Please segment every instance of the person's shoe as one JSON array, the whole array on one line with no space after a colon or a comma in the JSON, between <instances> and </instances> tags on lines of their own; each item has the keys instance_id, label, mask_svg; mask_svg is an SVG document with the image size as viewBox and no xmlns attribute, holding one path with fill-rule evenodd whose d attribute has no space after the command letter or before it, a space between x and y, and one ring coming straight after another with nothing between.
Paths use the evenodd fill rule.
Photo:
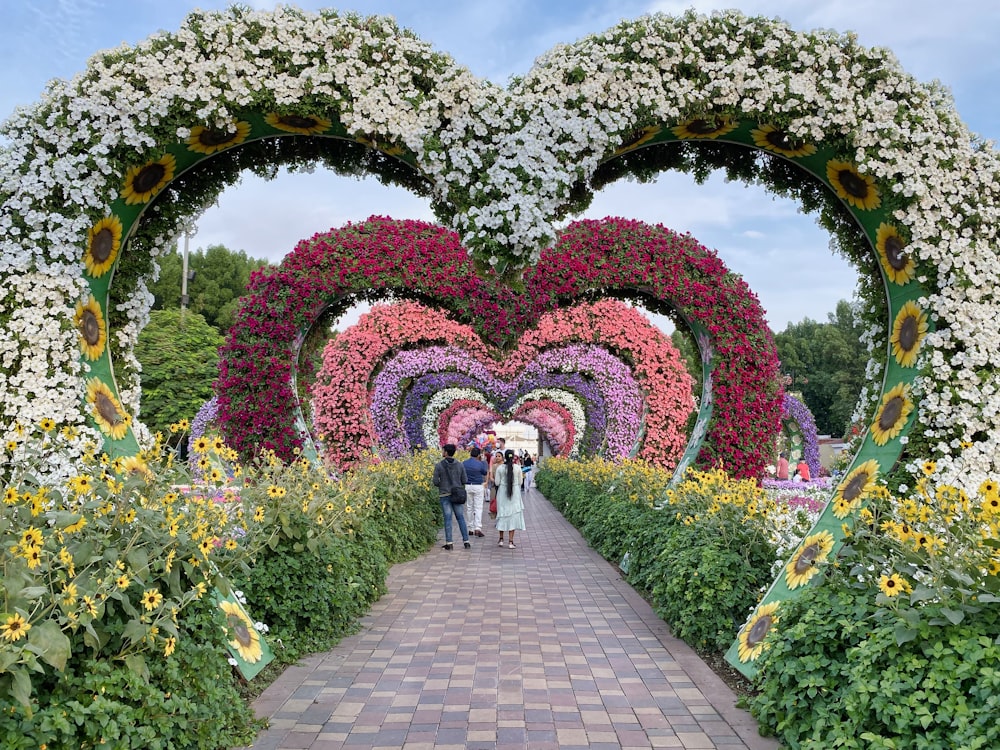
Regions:
<instances>
[{"instance_id":1,"label":"person's shoe","mask_svg":"<svg viewBox=\"0 0 1000 750\"><path fill-rule=\"evenodd\" d=\"M453 544L449 542L449 543L444 544L441 548L450 552L453 548Z\"/></svg>"},{"instance_id":2,"label":"person's shoe","mask_svg":"<svg viewBox=\"0 0 1000 750\"><path fill-rule=\"evenodd\" d=\"M509 548L510 549L516 549L516 545L512 542L510 542L508 546Z\"/></svg>"},{"instance_id":3,"label":"person's shoe","mask_svg":"<svg viewBox=\"0 0 1000 750\"><path fill-rule=\"evenodd\" d=\"M498 543L499 548L500 547L503 547L504 545L505 544L503 539L501 538Z\"/></svg>"},{"instance_id":4,"label":"person's shoe","mask_svg":"<svg viewBox=\"0 0 1000 750\"><path fill-rule=\"evenodd\" d=\"M485 536L483 531L479 530L475 530L474 533L475 536L480 538Z\"/></svg>"},{"instance_id":5,"label":"person's shoe","mask_svg":"<svg viewBox=\"0 0 1000 750\"><path fill-rule=\"evenodd\" d=\"M471 549L472 544L468 541L467 541L465 542L464 543L464 548L467 549Z\"/></svg>"}]
</instances>

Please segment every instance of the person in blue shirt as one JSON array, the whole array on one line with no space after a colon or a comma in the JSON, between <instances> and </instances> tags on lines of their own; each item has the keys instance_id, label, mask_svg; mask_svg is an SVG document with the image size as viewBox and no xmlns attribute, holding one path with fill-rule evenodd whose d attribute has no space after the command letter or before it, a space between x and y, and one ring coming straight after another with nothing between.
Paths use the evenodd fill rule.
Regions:
<instances>
[{"instance_id":1,"label":"person in blue shirt","mask_svg":"<svg viewBox=\"0 0 1000 750\"><path fill-rule=\"evenodd\" d=\"M488 470L488 464L481 459L481 450L477 447L473 447L470 451L470 458L463 462L466 474L466 488L468 499L466 505L466 519L470 534L479 537L483 537L482 524L482 516Z\"/></svg>"}]
</instances>

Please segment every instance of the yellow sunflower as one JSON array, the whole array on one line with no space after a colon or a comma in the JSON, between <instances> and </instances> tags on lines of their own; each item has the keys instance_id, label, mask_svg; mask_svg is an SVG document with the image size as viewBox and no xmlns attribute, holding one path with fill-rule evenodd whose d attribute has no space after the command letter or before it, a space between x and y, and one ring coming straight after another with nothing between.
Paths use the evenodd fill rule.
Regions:
<instances>
[{"instance_id":1,"label":"yellow sunflower","mask_svg":"<svg viewBox=\"0 0 1000 750\"><path fill-rule=\"evenodd\" d=\"M111 269L116 259L120 249L123 232L123 227L120 219L113 215L101 219L88 230L87 248L84 254L84 263L88 273L95 278L101 277Z\"/></svg>"},{"instance_id":2,"label":"yellow sunflower","mask_svg":"<svg viewBox=\"0 0 1000 750\"><path fill-rule=\"evenodd\" d=\"M175 636L170 636L165 639L164 648L164 656L169 656L174 653L176 646L177 640Z\"/></svg>"},{"instance_id":3,"label":"yellow sunflower","mask_svg":"<svg viewBox=\"0 0 1000 750\"><path fill-rule=\"evenodd\" d=\"M756 660L765 648L764 640L771 627L780 620L775 614L780 604L778 600L759 607L741 631L738 637L738 659L743 663Z\"/></svg>"},{"instance_id":4,"label":"yellow sunflower","mask_svg":"<svg viewBox=\"0 0 1000 750\"><path fill-rule=\"evenodd\" d=\"M388 156L399 157L405 153L405 149L398 145L381 144L375 140L361 136L356 136L355 141L360 144L380 151Z\"/></svg>"},{"instance_id":5,"label":"yellow sunflower","mask_svg":"<svg viewBox=\"0 0 1000 750\"><path fill-rule=\"evenodd\" d=\"M879 582L879 588L886 596L891 598L908 591L912 590L912 587L907 580L895 572L889 576L881 575Z\"/></svg>"},{"instance_id":6,"label":"yellow sunflower","mask_svg":"<svg viewBox=\"0 0 1000 750\"><path fill-rule=\"evenodd\" d=\"M862 175L853 164L836 160L832 160L827 163L827 176L836 193L840 198L856 208L863 210L870 210L880 207L881 201L873 179L866 175Z\"/></svg>"},{"instance_id":7,"label":"yellow sunflower","mask_svg":"<svg viewBox=\"0 0 1000 750\"><path fill-rule=\"evenodd\" d=\"M884 395L877 415L871 426L873 440L876 445L883 446L890 440L899 435L906 423L909 414L913 411L914 405L910 397L910 386L905 383L899 383Z\"/></svg>"},{"instance_id":8,"label":"yellow sunflower","mask_svg":"<svg viewBox=\"0 0 1000 750\"><path fill-rule=\"evenodd\" d=\"M157 589L148 589L143 594L141 598L142 604L147 611L153 611L163 602L163 596Z\"/></svg>"},{"instance_id":9,"label":"yellow sunflower","mask_svg":"<svg viewBox=\"0 0 1000 750\"><path fill-rule=\"evenodd\" d=\"M273 128L287 132L306 135L316 135L324 132L332 126L331 120L313 115L299 115L291 114L283 115L273 112L266 115L265 120Z\"/></svg>"},{"instance_id":10,"label":"yellow sunflower","mask_svg":"<svg viewBox=\"0 0 1000 750\"><path fill-rule=\"evenodd\" d=\"M671 132L679 139L714 139L731 132L738 127L738 123L728 117L712 117L708 118L698 118L692 119L671 128Z\"/></svg>"},{"instance_id":11,"label":"yellow sunflower","mask_svg":"<svg viewBox=\"0 0 1000 750\"><path fill-rule=\"evenodd\" d=\"M229 643L230 647L235 649L244 662L252 664L260 660L263 654L259 635L250 619L240 606L232 602L222 601L219 605L225 614L228 628L233 636Z\"/></svg>"},{"instance_id":12,"label":"yellow sunflower","mask_svg":"<svg viewBox=\"0 0 1000 750\"><path fill-rule=\"evenodd\" d=\"M649 142L662 131L662 126L657 125L643 128L632 134L620 147L615 150L615 155L619 155L633 150Z\"/></svg>"},{"instance_id":13,"label":"yellow sunflower","mask_svg":"<svg viewBox=\"0 0 1000 750\"><path fill-rule=\"evenodd\" d=\"M890 281L898 285L905 285L915 276L915 262L905 250L907 244L895 226L882 222L876 233L876 248L881 266Z\"/></svg>"},{"instance_id":14,"label":"yellow sunflower","mask_svg":"<svg viewBox=\"0 0 1000 750\"><path fill-rule=\"evenodd\" d=\"M794 137L770 124L766 124L751 130L751 135L757 147L791 158L798 158L815 154L817 150L816 146Z\"/></svg>"},{"instance_id":15,"label":"yellow sunflower","mask_svg":"<svg viewBox=\"0 0 1000 750\"><path fill-rule=\"evenodd\" d=\"M807 583L819 570L819 565L825 562L834 545L834 539L830 531L822 531L805 538L799 548L786 565L786 583L789 589L793 590Z\"/></svg>"},{"instance_id":16,"label":"yellow sunflower","mask_svg":"<svg viewBox=\"0 0 1000 750\"><path fill-rule=\"evenodd\" d=\"M30 623L27 622L20 613L16 613L8 615L4 623L0 627L0 637L9 642L14 642L26 636L31 627Z\"/></svg>"},{"instance_id":17,"label":"yellow sunflower","mask_svg":"<svg viewBox=\"0 0 1000 750\"><path fill-rule=\"evenodd\" d=\"M851 471L839 484L834 498L833 513L838 518L843 518L858 506L869 489L878 473L879 467L878 463L875 459L864 462Z\"/></svg>"},{"instance_id":18,"label":"yellow sunflower","mask_svg":"<svg viewBox=\"0 0 1000 750\"><path fill-rule=\"evenodd\" d=\"M209 128L200 125L192 128L190 136L185 140L189 150L208 155L242 143L249 136L251 129L250 123L241 120L232 122L230 128L223 129Z\"/></svg>"},{"instance_id":19,"label":"yellow sunflower","mask_svg":"<svg viewBox=\"0 0 1000 750\"><path fill-rule=\"evenodd\" d=\"M131 167L126 174L121 195L127 205L134 205L148 202L173 179L176 169L176 159L171 153L166 153L158 159L145 164Z\"/></svg>"},{"instance_id":20,"label":"yellow sunflower","mask_svg":"<svg viewBox=\"0 0 1000 750\"><path fill-rule=\"evenodd\" d=\"M86 304L77 303L74 319L74 324L80 334L81 349L85 358L91 361L98 360L105 350L107 336L106 325L101 306L92 294Z\"/></svg>"},{"instance_id":21,"label":"yellow sunflower","mask_svg":"<svg viewBox=\"0 0 1000 750\"><path fill-rule=\"evenodd\" d=\"M93 409L92 413L100 429L117 441L125 436L130 421L109 387L98 378L93 378L87 382L87 402Z\"/></svg>"},{"instance_id":22,"label":"yellow sunflower","mask_svg":"<svg viewBox=\"0 0 1000 750\"><path fill-rule=\"evenodd\" d=\"M914 301L907 301L894 320L891 338L892 351L898 364L904 367L912 367L915 363L928 329L928 316Z\"/></svg>"}]
</instances>

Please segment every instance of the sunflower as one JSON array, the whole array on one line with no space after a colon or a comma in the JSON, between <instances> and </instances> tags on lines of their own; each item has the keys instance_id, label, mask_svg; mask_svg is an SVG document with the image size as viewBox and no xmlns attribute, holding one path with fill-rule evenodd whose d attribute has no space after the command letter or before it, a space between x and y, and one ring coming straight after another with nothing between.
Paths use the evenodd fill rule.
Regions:
<instances>
[{"instance_id":1,"label":"sunflower","mask_svg":"<svg viewBox=\"0 0 1000 750\"><path fill-rule=\"evenodd\" d=\"M838 518L843 518L859 505L878 473L879 466L877 461L873 459L865 462L851 471L839 484L834 499L833 513Z\"/></svg>"},{"instance_id":2,"label":"sunflower","mask_svg":"<svg viewBox=\"0 0 1000 750\"><path fill-rule=\"evenodd\" d=\"M175 636L170 636L165 639L164 648L164 656L169 656L173 654L175 650L177 641Z\"/></svg>"},{"instance_id":3,"label":"sunflower","mask_svg":"<svg viewBox=\"0 0 1000 750\"><path fill-rule=\"evenodd\" d=\"M265 517L265 512L263 506L258 506L255 510L253 516L253 520L256 522L262 522Z\"/></svg>"},{"instance_id":4,"label":"sunflower","mask_svg":"<svg viewBox=\"0 0 1000 750\"><path fill-rule=\"evenodd\" d=\"M94 418L99 428L114 439L118 440L124 437L128 430L129 418L120 405L109 387L98 378L93 378L87 382L87 403L92 406Z\"/></svg>"},{"instance_id":5,"label":"sunflower","mask_svg":"<svg viewBox=\"0 0 1000 750\"><path fill-rule=\"evenodd\" d=\"M34 527L30 527L24 530L21 535L21 544L26 547L33 546L41 546L44 538L42 531Z\"/></svg>"},{"instance_id":6,"label":"sunflower","mask_svg":"<svg viewBox=\"0 0 1000 750\"><path fill-rule=\"evenodd\" d=\"M698 118L692 119L671 128L671 132L679 139L714 139L731 132L738 127L738 123L728 117L713 117L709 118Z\"/></svg>"},{"instance_id":7,"label":"sunflower","mask_svg":"<svg viewBox=\"0 0 1000 750\"><path fill-rule=\"evenodd\" d=\"M0 637L9 642L13 642L25 637L31 626L23 617L20 613L16 613L8 615L4 623L0 628Z\"/></svg>"},{"instance_id":8,"label":"sunflower","mask_svg":"<svg viewBox=\"0 0 1000 750\"><path fill-rule=\"evenodd\" d=\"M649 142L663 130L661 125L645 127L633 133L624 141L622 145L615 150L614 154L619 155L633 150Z\"/></svg>"},{"instance_id":9,"label":"sunflower","mask_svg":"<svg viewBox=\"0 0 1000 750\"><path fill-rule=\"evenodd\" d=\"M912 367L915 363L928 329L928 320L927 315L914 301L907 301L895 318L891 338L892 351L898 364L904 367Z\"/></svg>"},{"instance_id":10,"label":"sunflower","mask_svg":"<svg viewBox=\"0 0 1000 750\"><path fill-rule=\"evenodd\" d=\"M362 136L356 136L355 141L360 144L380 151L388 156L399 157L405 153L405 149L398 145L387 145L378 143L376 140Z\"/></svg>"},{"instance_id":11,"label":"sunflower","mask_svg":"<svg viewBox=\"0 0 1000 750\"><path fill-rule=\"evenodd\" d=\"M192 128L190 136L185 140L189 150L208 155L242 143L249 136L251 129L250 123L241 120L232 122L229 128L223 129L208 128L199 125Z\"/></svg>"},{"instance_id":12,"label":"sunflower","mask_svg":"<svg viewBox=\"0 0 1000 750\"><path fill-rule=\"evenodd\" d=\"M100 612L98 605L91 596L84 596L82 599L83 606L86 613L90 616L95 618L99 616Z\"/></svg>"},{"instance_id":13,"label":"sunflower","mask_svg":"<svg viewBox=\"0 0 1000 750\"><path fill-rule=\"evenodd\" d=\"M84 254L84 263L88 273L95 278L99 278L108 272L114 264L120 249L123 232L123 227L120 219L113 215L101 219L88 230L87 248Z\"/></svg>"},{"instance_id":14,"label":"sunflower","mask_svg":"<svg viewBox=\"0 0 1000 750\"><path fill-rule=\"evenodd\" d=\"M881 266L886 275L891 282L898 285L905 285L915 276L915 262L905 250L906 243L895 226L882 222L877 230L875 244Z\"/></svg>"},{"instance_id":15,"label":"sunflower","mask_svg":"<svg viewBox=\"0 0 1000 750\"><path fill-rule=\"evenodd\" d=\"M881 575L879 582L879 588L886 596L891 598L908 591L913 590L908 581L895 572L889 576Z\"/></svg>"},{"instance_id":16,"label":"sunflower","mask_svg":"<svg viewBox=\"0 0 1000 750\"><path fill-rule=\"evenodd\" d=\"M899 383L883 396L882 402L875 420L871 426L873 440L876 445L883 446L891 439L899 435L906 423L908 417L915 406L910 398L910 386L905 383Z\"/></svg>"},{"instance_id":17,"label":"sunflower","mask_svg":"<svg viewBox=\"0 0 1000 750\"><path fill-rule=\"evenodd\" d=\"M131 456L124 458L118 473L144 478L148 481L153 481L155 476L146 462L137 456Z\"/></svg>"},{"instance_id":18,"label":"sunflower","mask_svg":"<svg viewBox=\"0 0 1000 750\"><path fill-rule=\"evenodd\" d=\"M273 128L287 132L306 135L316 135L324 132L332 126L332 122L328 119L312 115L297 115L293 114L283 115L273 112L266 115L265 120Z\"/></svg>"},{"instance_id":19,"label":"sunflower","mask_svg":"<svg viewBox=\"0 0 1000 750\"><path fill-rule=\"evenodd\" d=\"M192 446L192 450L196 453L200 454L205 453L209 450L210 443L206 437L202 436L195 440Z\"/></svg>"},{"instance_id":20,"label":"sunflower","mask_svg":"<svg viewBox=\"0 0 1000 750\"><path fill-rule=\"evenodd\" d=\"M815 154L817 150L816 146L794 137L770 124L766 124L751 130L751 136L758 147L789 158L798 158Z\"/></svg>"},{"instance_id":21,"label":"sunflower","mask_svg":"<svg viewBox=\"0 0 1000 750\"><path fill-rule=\"evenodd\" d=\"M9 486L5 489L4 496L4 504L9 505L16 504L19 498L18 490L14 486Z\"/></svg>"},{"instance_id":22,"label":"sunflower","mask_svg":"<svg viewBox=\"0 0 1000 750\"><path fill-rule=\"evenodd\" d=\"M148 589L143 594L141 598L141 603L148 612L154 610L163 602L163 595L156 589Z\"/></svg>"},{"instance_id":23,"label":"sunflower","mask_svg":"<svg viewBox=\"0 0 1000 750\"><path fill-rule=\"evenodd\" d=\"M860 174L854 165L844 161L832 160L827 163L827 177L838 196L850 205L862 210L870 210L880 207L881 201L878 192L875 187L874 180L869 176Z\"/></svg>"},{"instance_id":24,"label":"sunflower","mask_svg":"<svg viewBox=\"0 0 1000 750\"><path fill-rule=\"evenodd\" d=\"M807 583L819 570L819 565L825 562L834 545L834 539L830 531L822 531L805 538L799 548L786 565L786 582L789 589L793 590Z\"/></svg>"},{"instance_id":25,"label":"sunflower","mask_svg":"<svg viewBox=\"0 0 1000 750\"><path fill-rule=\"evenodd\" d=\"M239 605L228 601L222 601L219 605L225 614L228 627L233 637L229 642L230 647L235 649L244 662L252 664L258 662L262 657L263 653L259 636L250 619Z\"/></svg>"},{"instance_id":26,"label":"sunflower","mask_svg":"<svg viewBox=\"0 0 1000 750\"><path fill-rule=\"evenodd\" d=\"M741 663L752 661L759 657L765 647L764 640L771 627L779 621L775 614L781 602L775 601L759 607L741 631L738 637L738 657Z\"/></svg>"},{"instance_id":27,"label":"sunflower","mask_svg":"<svg viewBox=\"0 0 1000 750\"><path fill-rule=\"evenodd\" d=\"M173 179L176 169L176 159L172 154L166 153L157 160L129 168L126 174L124 185L121 195L128 206L148 202Z\"/></svg>"},{"instance_id":28,"label":"sunflower","mask_svg":"<svg viewBox=\"0 0 1000 750\"><path fill-rule=\"evenodd\" d=\"M86 304L77 303L74 319L74 324L80 334L81 349L85 358L91 361L97 360L104 353L107 336L106 325L100 304L92 294Z\"/></svg>"},{"instance_id":29,"label":"sunflower","mask_svg":"<svg viewBox=\"0 0 1000 750\"><path fill-rule=\"evenodd\" d=\"M124 590L129 588L131 582L128 576L123 574L116 578L115 583L118 589Z\"/></svg>"}]
</instances>

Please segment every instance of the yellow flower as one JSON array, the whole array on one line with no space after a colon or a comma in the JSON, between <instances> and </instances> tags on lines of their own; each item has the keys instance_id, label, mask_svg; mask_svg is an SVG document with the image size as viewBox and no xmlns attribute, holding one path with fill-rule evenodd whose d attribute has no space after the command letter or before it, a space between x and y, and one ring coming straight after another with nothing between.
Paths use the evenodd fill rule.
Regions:
<instances>
[{"instance_id":1,"label":"yellow flower","mask_svg":"<svg viewBox=\"0 0 1000 750\"><path fill-rule=\"evenodd\" d=\"M229 641L230 647L237 651L242 660L251 664L258 662L262 657L263 653L260 641L260 636L250 619L239 605L223 600L219 605L225 614L227 625L232 637Z\"/></svg>"},{"instance_id":2,"label":"yellow flower","mask_svg":"<svg viewBox=\"0 0 1000 750\"><path fill-rule=\"evenodd\" d=\"M883 396L882 402L875 420L871 425L872 437L876 445L883 446L891 439L899 435L906 423L908 417L915 406L910 399L910 388L908 384L899 383Z\"/></svg>"},{"instance_id":3,"label":"yellow flower","mask_svg":"<svg viewBox=\"0 0 1000 750\"><path fill-rule=\"evenodd\" d=\"M64 587L62 593L62 602L65 607L71 607L75 604L78 594L77 586L73 582L69 582Z\"/></svg>"},{"instance_id":4,"label":"yellow flower","mask_svg":"<svg viewBox=\"0 0 1000 750\"><path fill-rule=\"evenodd\" d=\"M82 352L85 358L91 361L99 359L105 350L107 335L106 324L100 304L92 294L85 304L77 303L74 319L74 324L80 335L80 344Z\"/></svg>"},{"instance_id":5,"label":"yellow flower","mask_svg":"<svg viewBox=\"0 0 1000 750\"><path fill-rule=\"evenodd\" d=\"M889 576L881 575L879 582L879 588L885 595L891 598L907 591L912 590L910 584L896 572Z\"/></svg>"},{"instance_id":6,"label":"yellow flower","mask_svg":"<svg viewBox=\"0 0 1000 750\"><path fill-rule=\"evenodd\" d=\"M148 589L143 594L141 600L144 607L147 611L151 611L157 608L162 603L163 599L162 595L157 589Z\"/></svg>"},{"instance_id":7,"label":"yellow flower","mask_svg":"<svg viewBox=\"0 0 1000 750\"><path fill-rule=\"evenodd\" d=\"M871 487L878 472L879 466L876 460L870 460L863 463L851 471L838 485L835 496L833 509L834 515L838 518L843 518L860 505L863 499Z\"/></svg>"},{"instance_id":8,"label":"yellow flower","mask_svg":"<svg viewBox=\"0 0 1000 750\"><path fill-rule=\"evenodd\" d=\"M293 114L283 115L273 112L265 115L265 121L272 127L282 131L306 135L316 135L324 132L332 126L332 122L328 119L312 115L297 115Z\"/></svg>"},{"instance_id":9,"label":"yellow flower","mask_svg":"<svg viewBox=\"0 0 1000 750\"><path fill-rule=\"evenodd\" d=\"M209 441L205 436L198 437L193 443L192 450L196 453L201 454L206 453L209 449L210 445Z\"/></svg>"},{"instance_id":10,"label":"yellow flower","mask_svg":"<svg viewBox=\"0 0 1000 750\"><path fill-rule=\"evenodd\" d=\"M251 129L250 123L241 120L230 122L231 127L224 130L204 127L200 125L192 127L190 135L185 141L189 150L208 155L242 143L249 136Z\"/></svg>"},{"instance_id":11,"label":"yellow flower","mask_svg":"<svg viewBox=\"0 0 1000 750\"><path fill-rule=\"evenodd\" d=\"M21 544L26 547L33 546L41 546L44 538L43 533L41 530L34 527L29 527L22 532L21 537Z\"/></svg>"},{"instance_id":12,"label":"yellow flower","mask_svg":"<svg viewBox=\"0 0 1000 750\"><path fill-rule=\"evenodd\" d=\"M834 539L830 531L822 531L805 538L799 548L786 565L786 583L789 589L793 590L807 583L819 570L819 565L825 562L834 544Z\"/></svg>"},{"instance_id":13,"label":"yellow flower","mask_svg":"<svg viewBox=\"0 0 1000 750\"><path fill-rule=\"evenodd\" d=\"M738 657L741 663L752 661L759 657L765 647L764 640L771 627L780 620L776 615L780 602L776 601L758 607L751 618L741 630L738 637Z\"/></svg>"},{"instance_id":14,"label":"yellow flower","mask_svg":"<svg viewBox=\"0 0 1000 750\"><path fill-rule=\"evenodd\" d=\"M926 460L922 465L921 469L924 475L929 477L934 474L937 468L935 461L931 460Z\"/></svg>"},{"instance_id":15,"label":"yellow flower","mask_svg":"<svg viewBox=\"0 0 1000 750\"><path fill-rule=\"evenodd\" d=\"M89 229L88 234L87 248L84 254L84 263L88 273L95 278L100 278L110 271L115 262L120 249L123 232L123 225L118 217L113 215L101 219Z\"/></svg>"},{"instance_id":16,"label":"yellow flower","mask_svg":"<svg viewBox=\"0 0 1000 750\"><path fill-rule=\"evenodd\" d=\"M130 580L128 576L124 574L118 576L115 582L118 589L124 590L128 588L130 584Z\"/></svg>"},{"instance_id":17,"label":"yellow flower","mask_svg":"<svg viewBox=\"0 0 1000 750\"><path fill-rule=\"evenodd\" d=\"M625 141L620 147L615 150L615 155L619 155L633 150L649 142L661 132L662 128L660 125L656 125L643 128Z\"/></svg>"},{"instance_id":18,"label":"yellow flower","mask_svg":"<svg viewBox=\"0 0 1000 750\"><path fill-rule=\"evenodd\" d=\"M52 419L47 417L39 420L39 427L42 431L46 433L50 432L55 429L56 425L55 421Z\"/></svg>"},{"instance_id":19,"label":"yellow flower","mask_svg":"<svg viewBox=\"0 0 1000 750\"><path fill-rule=\"evenodd\" d=\"M816 146L794 137L770 124L765 124L751 131L751 136L758 147L789 158L796 158L813 155L817 150Z\"/></svg>"},{"instance_id":20,"label":"yellow flower","mask_svg":"<svg viewBox=\"0 0 1000 750\"><path fill-rule=\"evenodd\" d=\"M121 195L127 205L134 205L148 202L172 180L176 171L176 159L172 154L166 153L158 159L145 164L131 167L126 174Z\"/></svg>"},{"instance_id":21,"label":"yellow flower","mask_svg":"<svg viewBox=\"0 0 1000 750\"><path fill-rule=\"evenodd\" d=\"M175 650L176 646L176 637L170 636L165 639L164 650L164 656L169 656L173 654Z\"/></svg>"},{"instance_id":22,"label":"yellow flower","mask_svg":"<svg viewBox=\"0 0 1000 750\"><path fill-rule=\"evenodd\" d=\"M0 637L9 642L14 642L26 636L27 632L31 629L31 625L18 613L8 615L4 623L0 628Z\"/></svg>"},{"instance_id":23,"label":"yellow flower","mask_svg":"<svg viewBox=\"0 0 1000 750\"><path fill-rule=\"evenodd\" d=\"M263 506L257 506L254 512L253 516L253 520L257 522L262 522L265 517L265 512Z\"/></svg>"},{"instance_id":24,"label":"yellow flower","mask_svg":"<svg viewBox=\"0 0 1000 750\"><path fill-rule=\"evenodd\" d=\"M862 175L853 164L836 160L832 160L827 163L827 177L837 195L850 205L862 210L870 210L880 207L881 201L873 179L866 175Z\"/></svg>"},{"instance_id":25,"label":"yellow flower","mask_svg":"<svg viewBox=\"0 0 1000 750\"><path fill-rule=\"evenodd\" d=\"M199 549L202 555L206 557L210 554L214 547L213 539L209 538L206 538L201 541L199 545Z\"/></svg>"},{"instance_id":26,"label":"yellow flower","mask_svg":"<svg viewBox=\"0 0 1000 750\"><path fill-rule=\"evenodd\" d=\"M877 231L875 244L881 266L890 282L899 285L905 285L915 276L915 262L905 250L906 243L895 226L885 223L881 223Z\"/></svg>"},{"instance_id":27,"label":"yellow flower","mask_svg":"<svg viewBox=\"0 0 1000 750\"><path fill-rule=\"evenodd\" d=\"M897 363L904 367L912 367L915 363L928 329L928 316L915 302L907 301L895 318L891 338L892 351Z\"/></svg>"},{"instance_id":28,"label":"yellow flower","mask_svg":"<svg viewBox=\"0 0 1000 750\"><path fill-rule=\"evenodd\" d=\"M91 617L99 617L99 608L95 601L89 596L84 596L82 599L83 606L86 613Z\"/></svg>"},{"instance_id":29,"label":"yellow flower","mask_svg":"<svg viewBox=\"0 0 1000 750\"><path fill-rule=\"evenodd\" d=\"M127 432L130 420L122 408L109 387L98 378L91 378L87 384L87 402L92 408L92 414L99 428L114 439L119 440L123 438Z\"/></svg>"},{"instance_id":30,"label":"yellow flower","mask_svg":"<svg viewBox=\"0 0 1000 750\"><path fill-rule=\"evenodd\" d=\"M230 550L235 550L238 546L237 542L231 538L226 540L225 545L225 549Z\"/></svg>"},{"instance_id":31,"label":"yellow flower","mask_svg":"<svg viewBox=\"0 0 1000 750\"><path fill-rule=\"evenodd\" d=\"M164 569L166 573L170 573L172 569L172 566L176 556L176 549L171 549L168 553L164 565Z\"/></svg>"},{"instance_id":32,"label":"yellow flower","mask_svg":"<svg viewBox=\"0 0 1000 750\"><path fill-rule=\"evenodd\" d=\"M14 486L9 486L5 489L4 498L4 504L9 505L16 504L18 500L19 496L18 490Z\"/></svg>"},{"instance_id":33,"label":"yellow flower","mask_svg":"<svg viewBox=\"0 0 1000 750\"><path fill-rule=\"evenodd\" d=\"M677 138L684 139L715 139L731 132L738 127L738 123L728 117L693 118L670 129Z\"/></svg>"},{"instance_id":34,"label":"yellow flower","mask_svg":"<svg viewBox=\"0 0 1000 750\"><path fill-rule=\"evenodd\" d=\"M270 485L267 490L268 496L271 498L277 498L282 497L284 493L282 488L275 485Z\"/></svg>"}]
</instances>

